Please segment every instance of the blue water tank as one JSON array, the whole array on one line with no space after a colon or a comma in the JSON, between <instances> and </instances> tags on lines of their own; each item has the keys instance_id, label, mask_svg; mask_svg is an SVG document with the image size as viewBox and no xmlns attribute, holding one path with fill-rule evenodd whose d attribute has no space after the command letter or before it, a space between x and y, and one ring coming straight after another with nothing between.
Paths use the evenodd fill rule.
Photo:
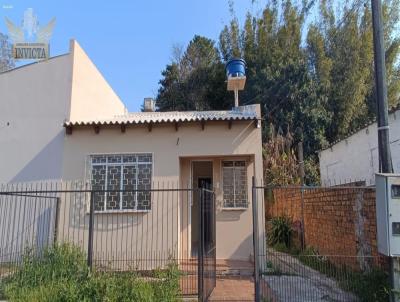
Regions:
<instances>
[{"instance_id":1,"label":"blue water tank","mask_svg":"<svg viewBox=\"0 0 400 302\"><path fill-rule=\"evenodd\" d=\"M227 77L242 77L246 75L245 72L245 64L246 64L244 60L239 58L236 58L229 60L226 65L226 69Z\"/></svg>"}]
</instances>

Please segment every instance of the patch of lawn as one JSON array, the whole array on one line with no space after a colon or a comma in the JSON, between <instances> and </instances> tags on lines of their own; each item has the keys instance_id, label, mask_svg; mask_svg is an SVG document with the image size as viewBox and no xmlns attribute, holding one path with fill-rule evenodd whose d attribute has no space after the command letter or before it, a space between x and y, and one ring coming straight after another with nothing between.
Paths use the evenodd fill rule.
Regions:
<instances>
[{"instance_id":1,"label":"patch of lawn","mask_svg":"<svg viewBox=\"0 0 400 302\"><path fill-rule=\"evenodd\" d=\"M0 297L13 301L26 302L97 301L142 301L146 302L157 301L173 302L180 301L180 290L179 283L180 273L176 264L171 264L164 270L158 270L153 272L151 277L143 277L133 272L114 273L100 272L91 272L86 265L86 258L79 248L65 243L46 250L39 256L32 252L27 252L23 259L21 267L13 274L0 280Z\"/></svg>"}]
</instances>

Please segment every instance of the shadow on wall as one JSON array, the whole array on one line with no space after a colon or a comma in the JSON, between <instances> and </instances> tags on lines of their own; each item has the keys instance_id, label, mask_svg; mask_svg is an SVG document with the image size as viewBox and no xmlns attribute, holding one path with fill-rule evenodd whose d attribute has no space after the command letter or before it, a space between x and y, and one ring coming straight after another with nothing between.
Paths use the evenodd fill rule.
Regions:
<instances>
[{"instance_id":1,"label":"shadow on wall","mask_svg":"<svg viewBox=\"0 0 400 302\"><path fill-rule=\"evenodd\" d=\"M217 212L216 217L217 221L225 221L223 222L230 221L238 221L240 220L240 216L247 210L218 210L217 208Z\"/></svg>"},{"instance_id":2,"label":"shadow on wall","mask_svg":"<svg viewBox=\"0 0 400 302\"><path fill-rule=\"evenodd\" d=\"M40 254L45 248L53 243L55 238L56 207L55 198L39 198L30 196L16 195L7 195L5 196L0 196L0 206L1 210L0 229L3 230L0 235L0 262L19 262L21 258L28 250L32 250Z\"/></svg>"},{"instance_id":3,"label":"shadow on wall","mask_svg":"<svg viewBox=\"0 0 400 302\"><path fill-rule=\"evenodd\" d=\"M61 130L42 150L37 153L35 157L29 162L12 178L10 182L23 182L39 180L59 179L61 178L62 170L63 145L64 137L64 130Z\"/></svg>"},{"instance_id":4,"label":"shadow on wall","mask_svg":"<svg viewBox=\"0 0 400 302\"><path fill-rule=\"evenodd\" d=\"M233 252L230 256L229 258L231 259L247 261L253 262L253 239L251 234L250 236L246 237L240 244ZM223 242L220 242L219 244L223 244ZM218 245L218 241L217 240L217 245Z\"/></svg>"}]
</instances>

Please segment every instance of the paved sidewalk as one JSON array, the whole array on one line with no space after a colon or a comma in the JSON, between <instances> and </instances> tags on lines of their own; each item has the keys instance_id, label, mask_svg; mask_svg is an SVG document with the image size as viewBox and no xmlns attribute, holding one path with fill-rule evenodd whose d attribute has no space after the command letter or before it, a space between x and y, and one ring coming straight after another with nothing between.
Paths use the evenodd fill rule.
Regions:
<instances>
[{"instance_id":1,"label":"paved sidewalk","mask_svg":"<svg viewBox=\"0 0 400 302\"><path fill-rule=\"evenodd\" d=\"M254 281L252 277L239 276L228 276L217 278L216 283L216 287L213 291L209 300L210 301L254 301Z\"/></svg>"},{"instance_id":2,"label":"paved sidewalk","mask_svg":"<svg viewBox=\"0 0 400 302\"><path fill-rule=\"evenodd\" d=\"M264 276L264 280L267 284L276 301L309 302L323 302L327 301L334 302L354 302L358 301L357 297L353 294L345 291L340 288L337 281L305 265L291 255L270 249L268 249L268 259L274 268L279 270L279 274L272 274Z\"/></svg>"}]
</instances>

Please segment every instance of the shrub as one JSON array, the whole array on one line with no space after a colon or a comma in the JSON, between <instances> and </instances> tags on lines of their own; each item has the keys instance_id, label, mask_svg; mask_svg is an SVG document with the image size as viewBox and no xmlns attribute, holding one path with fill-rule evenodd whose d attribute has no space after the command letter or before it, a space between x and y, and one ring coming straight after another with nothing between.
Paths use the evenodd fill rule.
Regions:
<instances>
[{"instance_id":1,"label":"shrub","mask_svg":"<svg viewBox=\"0 0 400 302\"><path fill-rule=\"evenodd\" d=\"M177 301L177 294L175 294L180 292L179 279L181 275L176 264L170 264L167 270L163 271L156 271L155 277L160 279L161 281L154 284L155 301L166 301L170 302Z\"/></svg>"},{"instance_id":2,"label":"shrub","mask_svg":"<svg viewBox=\"0 0 400 302\"><path fill-rule=\"evenodd\" d=\"M273 246L277 245L281 245L283 244L286 248L290 248L292 233L293 235L292 223L291 219L289 217L285 216L279 216L281 217L276 217L272 218L270 222L270 226L268 232L268 243Z\"/></svg>"},{"instance_id":3,"label":"shrub","mask_svg":"<svg viewBox=\"0 0 400 302\"><path fill-rule=\"evenodd\" d=\"M86 265L84 254L75 246L64 244L45 249L41 254L33 250L27 250L22 259L22 263L19 269L11 276L7 280L3 280L4 294L10 301L55 301L55 296L59 301L72 300L78 297L79 293L79 289L78 284L85 284L89 277L89 271Z\"/></svg>"},{"instance_id":4,"label":"shrub","mask_svg":"<svg viewBox=\"0 0 400 302\"><path fill-rule=\"evenodd\" d=\"M388 274L381 269L375 268L370 271L362 272L357 272L352 270L344 265L339 267L330 262L328 258L320 255L318 253L314 248L309 247L297 256L300 261L310 267L324 274L337 280L340 287L345 290L353 292L358 297L360 301L367 302L380 302L389 301L390 284L389 283Z\"/></svg>"},{"instance_id":5,"label":"shrub","mask_svg":"<svg viewBox=\"0 0 400 302\"><path fill-rule=\"evenodd\" d=\"M32 251L28 251L23 258L22 264L18 271L7 279L0 282L0 289L4 288L4 296L11 301L29 302L94 301L105 301L109 302L126 301L157 301L174 302L179 300L180 293L179 288L179 270L175 264L170 264L166 269L153 272L152 276L144 278L133 272L108 273L90 272L86 265L86 257L78 248L68 244L64 244L45 250L40 256Z\"/></svg>"},{"instance_id":6,"label":"shrub","mask_svg":"<svg viewBox=\"0 0 400 302\"><path fill-rule=\"evenodd\" d=\"M389 278L387 273L380 269L375 268L369 272L360 273L360 272L351 274L351 278L345 282L348 284L342 284L342 287L351 291L355 293L359 297L360 301L367 302L382 302L389 301L390 286L389 282Z\"/></svg>"},{"instance_id":7,"label":"shrub","mask_svg":"<svg viewBox=\"0 0 400 302\"><path fill-rule=\"evenodd\" d=\"M290 132L289 132L284 136L280 134L275 134L273 130L274 127L271 124L270 128L272 131L268 140L263 146L263 156L264 176L265 184L270 185L276 185L299 184L300 180L298 170L298 162L293 147L293 138Z\"/></svg>"}]
</instances>

